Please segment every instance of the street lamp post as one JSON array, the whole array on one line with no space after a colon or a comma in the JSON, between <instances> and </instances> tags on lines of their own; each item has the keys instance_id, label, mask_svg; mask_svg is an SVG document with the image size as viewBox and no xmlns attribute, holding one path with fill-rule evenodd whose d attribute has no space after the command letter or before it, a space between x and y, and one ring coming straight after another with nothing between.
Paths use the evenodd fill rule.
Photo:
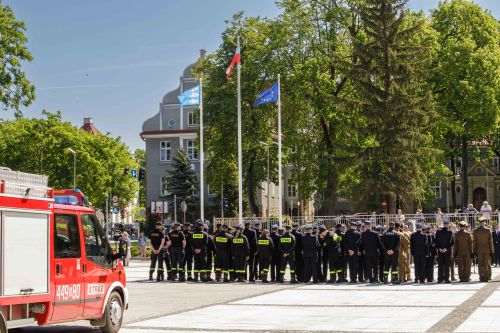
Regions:
<instances>
[{"instance_id":1,"label":"street lamp post","mask_svg":"<svg viewBox=\"0 0 500 333\"><path fill-rule=\"evenodd\" d=\"M76 158L77 152L70 148L67 148L68 151L73 154L74 159L73 168L73 189L76 189Z\"/></svg>"},{"instance_id":2,"label":"street lamp post","mask_svg":"<svg viewBox=\"0 0 500 333\"><path fill-rule=\"evenodd\" d=\"M267 203L266 216L267 220L269 220L270 206L270 146L269 144L265 142L260 141L258 142L266 146L267 150Z\"/></svg>"}]
</instances>

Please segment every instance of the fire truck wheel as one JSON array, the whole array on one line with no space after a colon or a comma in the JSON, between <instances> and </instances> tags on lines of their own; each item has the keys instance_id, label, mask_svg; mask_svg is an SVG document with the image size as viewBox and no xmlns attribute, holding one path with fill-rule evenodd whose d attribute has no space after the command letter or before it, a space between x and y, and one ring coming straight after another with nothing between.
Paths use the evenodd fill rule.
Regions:
<instances>
[{"instance_id":1,"label":"fire truck wheel","mask_svg":"<svg viewBox=\"0 0 500 333\"><path fill-rule=\"evenodd\" d=\"M7 333L6 323L2 313L0 310L0 333Z\"/></svg>"},{"instance_id":2,"label":"fire truck wheel","mask_svg":"<svg viewBox=\"0 0 500 333\"><path fill-rule=\"evenodd\" d=\"M110 297L106 306L105 315L105 325L100 328L102 332L107 333L117 333L120 329L122 322L124 310L123 302L119 293L115 291L111 293Z\"/></svg>"}]
</instances>

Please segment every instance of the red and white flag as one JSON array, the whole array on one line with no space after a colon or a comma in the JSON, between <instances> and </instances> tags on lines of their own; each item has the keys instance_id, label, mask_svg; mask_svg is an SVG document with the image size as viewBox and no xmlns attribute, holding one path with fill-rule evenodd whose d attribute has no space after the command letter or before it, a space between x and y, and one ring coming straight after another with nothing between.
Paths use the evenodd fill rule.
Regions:
<instances>
[{"instance_id":1,"label":"red and white flag","mask_svg":"<svg viewBox=\"0 0 500 333\"><path fill-rule=\"evenodd\" d=\"M226 78L228 79L231 77L233 70L234 65L236 64L240 64L240 48L238 44L236 51L236 52L233 57L229 66L226 71Z\"/></svg>"}]
</instances>

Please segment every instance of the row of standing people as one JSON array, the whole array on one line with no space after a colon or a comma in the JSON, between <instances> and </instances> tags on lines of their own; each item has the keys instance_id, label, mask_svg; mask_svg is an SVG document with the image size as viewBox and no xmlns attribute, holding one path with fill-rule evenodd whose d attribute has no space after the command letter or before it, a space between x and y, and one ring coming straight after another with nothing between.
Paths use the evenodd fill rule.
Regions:
<instances>
[{"instance_id":1,"label":"row of standing people","mask_svg":"<svg viewBox=\"0 0 500 333\"><path fill-rule=\"evenodd\" d=\"M261 231L258 222L253 229L248 221L244 228L240 225L233 228L225 225L217 226L217 230L211 235L206 232L207 226L198 221L195 231L191 230L192 226L188 223L183 226L176 224L170 233L164 234L161 222L150 234L152 249L150 276L151 281L157 262L158 268L157 280L164 280L163 261L166 265L167 279L183 281L188 280L211 281L213 263L216 281L254 281L259 278L264 282L268 282L269 274L271 282L284 282L285 268L290 267L291 283L302 282L347 282L347 271L350 283L365 282L378 283L379 281L397 283L411 281L410 268L410 255L415 262L415 283L434 282L434 266L437 257L438 265L438 282L449 282L450 268L453 259L458 261L460 279L467 282L470 278L470 265L464 258L464 252L469 251L461 246L461 233L455 234L448 229L448 223L434 234L429 226L417 225L417 231L411 234L405 224L391 223L386 231L376 226L372 229L370 220L362 224L353 222L347 231L343 224L329 230L322 226L317 227L309 226L301 233L297 224L283 228L273 225L270 233L266 230ZM483 240L469 234L471 240L470 257L476 255L480 263L480 277L482 281L491 279L491 267L488 275L484 252L493 253L489 249L490 245L485 243L492 235L490 230ZM467 273L466 266L469 266L469 278L464 277ZM466 223L460 226L466 232Z\"/></svg>"}]
</instances>

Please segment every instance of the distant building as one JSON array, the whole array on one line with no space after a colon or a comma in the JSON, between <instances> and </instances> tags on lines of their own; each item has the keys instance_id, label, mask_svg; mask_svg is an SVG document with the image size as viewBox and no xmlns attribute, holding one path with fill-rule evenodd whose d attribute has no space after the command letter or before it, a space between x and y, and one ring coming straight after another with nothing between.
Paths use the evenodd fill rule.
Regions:
<instances>
[{"instance_id":1,"label":"distant building","mask_svg":"<svg viewBox=\"0 0 500 333\"><path fill-rule=\"evenodd\" d=\"M98 135L101 134L99 130L94 126L93 122L93 118L89 117L85 118L84 119L84 123L82 127L79 129L81 129L89 133L94 135Z\"/></svg>"}]
</instances>

